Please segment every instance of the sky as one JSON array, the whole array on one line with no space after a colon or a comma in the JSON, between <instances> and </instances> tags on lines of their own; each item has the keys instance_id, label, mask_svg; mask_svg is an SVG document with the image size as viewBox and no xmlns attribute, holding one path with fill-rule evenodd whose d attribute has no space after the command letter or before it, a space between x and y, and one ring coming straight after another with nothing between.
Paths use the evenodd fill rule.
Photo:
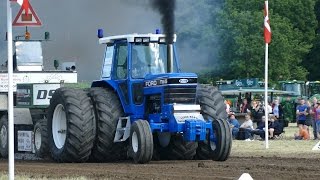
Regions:
<instances>
[{"instance_id":1,"label":"sky","mask_svg":"<svg viewBox=\"0 0 320 180\"><path fill-rule=\"evenodd\" d=\"M50 70L54 69L53 64L53 60L59 60L61 65L62 62L75 61L77 68L79 81L90 81L99 79L104 51L104 46L98 44L97 29L101 28L104 29L104 36L135 33L154 33L156 28L161 28L161 17L157 11L149 5L148 0L55 0L28 0L42 22L42 27L28 27L31 34L31 39L43 39L46 31L50 32L50 41L43 43L43 53L45 69ZM0 65L4 63L7 59L7 43L5 40L5 34L7 29L6 20L6 0L0 1ZM23 35L26 27L13 27L13 36ZM17 3L12 5L13 11L12 16L13 20L17 14L20 7ZM177 4L177 10L179 10L179 4Z\"/></svg>"}]
</instances>

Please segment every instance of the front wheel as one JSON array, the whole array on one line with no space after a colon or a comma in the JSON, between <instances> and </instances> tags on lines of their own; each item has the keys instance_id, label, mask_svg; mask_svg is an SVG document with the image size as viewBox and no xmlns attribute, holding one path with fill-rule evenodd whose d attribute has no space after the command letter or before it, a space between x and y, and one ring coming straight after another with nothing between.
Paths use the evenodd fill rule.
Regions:
<instances>
[{"instance_id":1,"label":"front wheel","mask_svg":"<svg viewBox=\"0 0 320 180\"><path fill-rule=\"evenodd\" d=\"M232 140L231 136L231 132L229 126L229 125L226 121L217 119L219 120L213 120L213 129L215 136L216 141L214 142L210 141L210 139L207 141L211 142L209 143L210 149L210 153L213 160L218 161L226 161L229 156L231 149Z\"/></svg>"},{"instance_id":2,"label":"front wheel","mask_svg":"<svg viewBox=\"0 0 320 180\"><path fill-rule=\"evenodd\" d=\"M139 163L141 164L149 162L152 158L153 154L153 136L148 122L144 120L137 120L132 124L130 132L130 144L129 153L130 155L133 159L135 163Z\"/></svg>"},{"instance_id":3,"label":"front wheel","mask_svg":"<svg viewBox=\"0 0 320 180\"><path fill-rule=\"evenodd\" d=\"M201 107L201 112L204 118L208 120L210 119L213 120L212 123L214 137L215 141L210 141L209 130L208 132L206 140L198 143L197 155L197 159L212 159L218 161L225 161L229 156L231 149L232 144L231 131L228 122L226 121L227 115L225 108L224 100L220 92L215 88L211 86L203 85L199 85L197 91L197 101Z\"/></svg>"}]
</instances>

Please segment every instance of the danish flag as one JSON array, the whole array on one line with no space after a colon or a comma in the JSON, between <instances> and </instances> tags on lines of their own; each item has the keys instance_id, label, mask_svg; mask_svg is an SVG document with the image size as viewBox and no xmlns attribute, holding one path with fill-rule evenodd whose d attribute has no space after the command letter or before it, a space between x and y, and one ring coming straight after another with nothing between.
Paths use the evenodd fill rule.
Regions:
<instances>
[{"instance_id":1,"label":"danish flag","mask_svg":"<svg viewBox=\"0 0 320 180\"><path fill-rule=\"evenodd\" d=\"M264 12L264 35L265 43L269 44L271 41L271 29L269 19L268 5L268 1L265 1Z\"/></svg>"}]
</instances>

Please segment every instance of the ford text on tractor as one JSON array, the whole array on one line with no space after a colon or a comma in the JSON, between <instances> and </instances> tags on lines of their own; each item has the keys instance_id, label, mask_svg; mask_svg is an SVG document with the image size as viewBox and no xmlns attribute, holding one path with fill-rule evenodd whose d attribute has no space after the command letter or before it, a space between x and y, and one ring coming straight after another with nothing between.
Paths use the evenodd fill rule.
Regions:
<instances>
[{"instance_id":1,"label":"ford text on tractor","mask_svg":"<svg viewBox=\"0 0 320 180\"><path fill-rule=\"evenodd\" d=\"M179 68L175 45L176 36L171 44L166 43L166 37L162 34L130 34L107 37L99 36L99 43L107 45L102 66L101 80L93 82L90 90L63 88L56 90L50 102L48 114L48 126L50 150L53 158L59 162L84 162L88 160L101 162L130 158L136 163L146 163L153 159L210 159L218 161L224 161L228 159L230 153L232 140L223 98L219 91L211 86L197 84L197 75L193 73L182 73Z\"/></svg>"},{"instance_id":2,"label":"ford text on tractor","mask_svg":"<svg viewBox=\"0 0 320 180\"><path fill-rule=\"evenodd\" d=\"M52 71L44 70L43 63L41 40L15 40L14 43L15 47L14 56L13 86L14 92L14 123L15 145L15 151L20 153L25 152L29 153L34 152L39 157L45 156L48 151L47 130L47 122L46 115L50 100L55 90L61 86L61 83L77 83L77 73L74 71ZM8 75L7 68L4 64L0 72L0 157L6 158L8 155Z\"/></svg>"}]
</instances>

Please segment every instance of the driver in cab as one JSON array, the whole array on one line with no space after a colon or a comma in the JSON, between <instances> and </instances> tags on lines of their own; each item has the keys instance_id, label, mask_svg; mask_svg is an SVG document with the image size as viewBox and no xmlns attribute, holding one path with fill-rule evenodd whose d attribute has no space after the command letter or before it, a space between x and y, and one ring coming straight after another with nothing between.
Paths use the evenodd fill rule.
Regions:
<instances>
[{"instance_id":1,"label":"driver in cab","mask_svg":"<svg viewBox=\"0 0 320 180\"><path fill-rule=\"evenodd\" d=\"M142 61L141 60L138 55L138 53L136 49L133 49L132 52L132 77L135 78L144 78L144 77L146 73L146 64Z\"/></svg>"}]
</instances>

